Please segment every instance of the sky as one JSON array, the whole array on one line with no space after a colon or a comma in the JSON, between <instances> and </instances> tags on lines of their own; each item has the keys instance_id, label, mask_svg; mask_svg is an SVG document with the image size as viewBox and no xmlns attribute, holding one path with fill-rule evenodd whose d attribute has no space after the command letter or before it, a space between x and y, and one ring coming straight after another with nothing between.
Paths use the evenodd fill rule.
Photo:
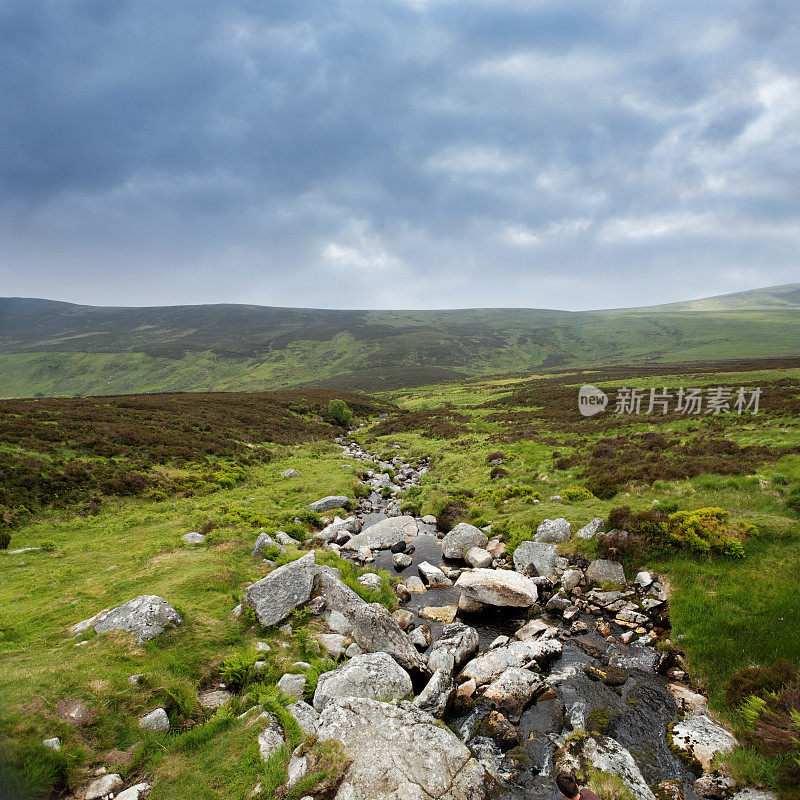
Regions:
<instances>
[{"instance_id":1,"label":"sky","mask_svg":"<svg viewBox=\"0 0 800 800\"><path fill-rule=\"evenodd\" d=\"M0 295L50 298L99 305L161 305L226 302L332 308L548 307L572 310L652 304L800 281L800 3L789 0L391 0L225 0L0 0Z\"/></svg>"}]
</instances>

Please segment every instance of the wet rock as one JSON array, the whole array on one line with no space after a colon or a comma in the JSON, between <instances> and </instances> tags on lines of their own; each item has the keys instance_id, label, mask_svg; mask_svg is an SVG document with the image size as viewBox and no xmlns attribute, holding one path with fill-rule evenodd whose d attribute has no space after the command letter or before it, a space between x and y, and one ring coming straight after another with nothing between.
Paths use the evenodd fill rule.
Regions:
<instances>
[{"instance_id":1,"label":"wet rock","mask_svg":"<svg viewBox=\"0 0 800 800\"><path fill-rule=\"evenodd\" d=\"M378 699L405 699L414 694L410 676L391 656L383 652L377 652L357 656L336 669L322 674L319 678L313 701L314 708L320 712L333 700L338 698L355 697Z\"/></svg>"},{"instance_id":2,"label":"wet rock","mask_svg":"<svg viewBox=\"0 0 800 800\"><path fill-rule=\"evenodd\" d=\"M102 798L107 798L110 794L114 793L123 786L123 781L120 775L116 774L109 774L101 777L91 783L87 789L85 795L85 800L99 800Z\"/></svg>"},{"instance_id":3,"label":"wet rock","mask_svg":"<svg viewBox=\"0 0 800 800\"><path fill-rule=\"evenodd\" d=\"M316 573L315 552L312 551L297 560L274 570L265 577L244 589L244 604L254 610L259 623L266 627L274 626L286 619L292 611L308 602L315 584Z\"/></svg>"},{"instance_id":4,"label":"wet rock","mask_svg":"<svg viewBox=\"0 0 800 800\"><path fill-rule=\"evenodd\" d=\"M143 595L135 598L118 607L113 609L94 621L93 626L98 634L114 630L124 630L135 635L139 642L152 640L169 628L176 627L181 624L182 620L173 607L163 598L153 595Z\"/></svg>"},{"instance_id":5,"label":"wet rock","mask_svg":"<svg viewBox=\"0 0 800 800\"><path fill-rule=\"evenodd\" d=\"M408 555L404 553L395 553L392 558L392 563L395 569L400 570L404 569L408 567L412 564L412 558Z\"/></svg>"},{"instance_id":6,"label":"wet rock","mask_svg":"<svg viewBox=\"0 0 800 800\"><path fill-rule=\"evenodd\" d=\"M142 716L138 722L140 728L151 731L160 732L167 732L170 728L170 722L167 714L164 708L156 708L156 709Z\"/></svg>"},{"instance_id":7,"label":"wet rock","mask_svg":"<svg viewBox=\"0 0 800 800\"><path fill-rule=\"evenodd\" d=\"M398 554L406 552L407 544L405 540L401 540L394 544L390 547L390 551L394 554Z\"/></svg>"},{"instance_id":8,"label":"wet rock","mask_svg":"<svg viewBox=\"0 0 800 800\"><path fill-rule=\"evenodd\" d=\"M430 627L426 624L421 624L410 633L410 638L413 644L420 649L426 649L431 645L432 639L432 632Z\"/></svg>"},{"instance_id":9,"label":"wet rock","mask_svg":"<svg viewBox=\"0 0 800 800\"><path fill-rule=\"evenodd\" d=\"M712 759L717 753L724 754L729 752L738 744L733 735L705 714L697 714L678 722L673 726L671 735L673 745L688 753L700 763L705 771L709 770Z\"/></svg>"},{"instance_id":10,"label":"wet rock","mask_svg":"<svg viewBox=\"0 0 800 800\"><path fill-rule=\"evenodd\" d=\"M604 524L602 518L595 518L576 533L576 537L584 539L590 539L595 537L598 533L602 532Z\"/></svg>"},{"instance_id":11,"label":"wet rock","mask_svg":"<svg viewBox=\"0 0 800 800\"><path fill-rule=\"evenodd\" d=\"M538 596L537 586L528 578L516 572L505 570L476 569L463 572L455 584L461 591L463 596L472 601L502 607L530 607L536 603Z\"/></svg>"},{"instance_id":12,"label":"wet rock","mask_svg":"<svg viewBox=\"0 0 800 800\"><path fill-rule=\"evenodd\" d=\"M388 549L399 542L417 535L418 527L416 519L411 516L398 516L384 519L375 524L370 526L350 539L343 547L344 550L357 550L362 547L367 547L371 550Z\"/></svg>"},{"instance_id":13,"label":"wet rock","mask_svg":"<svg viewBox=\"0 0 800 800\"><path fill-rule=\"evenodd\" d=\"M435 606L422 608L419 612L419 616L430 621L438 622L442 624L448 624L453 622L456 616L457 610L457 605L447 605L445 606Z\"/></svg>"},{"instance_id":14,"label":"wet rock","mask_svg":"<svg viewBox=\"0 0 800 800\"><path fill-rule=\"evenodd\" d=\"M481 800L485 798L489 779L485 770L472 756L468 748L447 729L436 725L436 719L407 701L395 705L359 698L345 698L330 703L321 714L317 732L319 739L335 739L342 742L346 754L351 761L337 795L340 800L426 800L431 797L451 800Z\"/></svg>"},{"instance_id":15,"label":"wet rock","mask_svg":"<svg viewBox=\"0 0 800 800\"><path fill-rule=\"evenodd\" d=\"M571 606L571 603L568 597L561 593L557 593L551 597L545 605L545 610L550 614L561 614Z\"/></svg>"},{"instance_id":16,"label":"wet rock","mask_svg":"<svg viewBox=\"0 0 800 800\"><path fill-rule=\"evenodd\" d=\"M554 633L556 629L550 624L540 619L533 619L524 624L521 628L517 630L515 636L522 641L532 641L541 637L546 633Z\"/></svg>"},{"instance_id":17,"label":"wet rock","mask_svg":"<svg viewBox=\"0 0 800 800\"><path fill-rule=\"evenodd\" d=\"M518 722L523 712L532 701L547 688L545 683L540 676L525 669L510 667L488 686L483 695L484 700L503 713L513 722Z\"/></svg>"},{"instance_id":18,"label":"wet rock","mask_svg":"<svg viewBox=\"0 0 800 800\"><path fill-rule=\"evenodd\" d=\"M535 541L524 541L515 549L513 556L514 569L528 575L532 566L537 576L554 576L556 572L556 562L558 557L557 546L550 543Z\"/></svg>"},{"instance_id":19,"label":"wet rock","mask_svg":"<svg viewBox=\"0 0 800 800\"><path fill-rule=\"evenodd\" d=\"M656 788L655 793L657 800L685 800L685 795L683 785L680 780L665 780L660 782Z\"/></svg>"},{"instance_id":20,"label":"wet rock","mask_svg":"<svg viewBox=\"0 0 800 800\"><path fill-rule=\"evenodd\" d=\"M453 581L446 577L442 570L426 561L423 561L418 565L418 569L423 579L428 585L429 589L447 588L453 585Z\"/></svg>"},{"instance_id":21,"label":"wet rock","mask_svg":"<svg viewBox=\"0 0 800 800\"><path fill-rule=\"evenodd\" d=\"M479 637L475 629L460 622L454 622L444 626L440 636L434 644L428 656L427 661L430 670L445 669L451 671L459 669L477 650L479 645Z\"/></svg>"},{"instance_id":22,"label":"wet rock","mask_svg":"<svg viewBox=\"0 0 800 800\"><path fill-rule=\"evenodd\" d=\"M459 523L442 539L442 549L444 557L453 560L463 560L467 551L474 547L485 548L489 540L485 533L476 527L467 523Z\"/></svg>"},{"instance_id":23,"label":"wet rock","mask_svg":"<svg viewBox=\"0 0 800 800\"><path fill-rule=\"evenodd\" d=\"M480 719L475 728L475 735L485 737L490 739L497 743L502 750L507 750L519 743L520 737L518 730L509 721L503 714L497 711L492 711Z\"/></svg>"},{"instance_id":24,"label":"wet rock","mask_svg":"<svg viewBox=\"0 0 800 800\"><path fill-rule=\"evenodd\" d=\"M583 668L584 673L591 679L602 682L608 686L619 686L625 683L628 677L627 673L622 670L612 666L602 667L588 665Z\"/></svg>"},{"instance_id":25,"label":"wet rock","mask_svg":"<svg viewBox=\"0 0 800 800\"><path fill-rule=\"evenodd\" d=\"M464 559L471 567L478 568L487 568L491 567L493 560L493 556L486 550L480 547L471 547L465 554Z\"/></svg>"},{"instance_id":26,"label":"wet rock","mask_svg":"<svg viewBox=\"0 0 800 800\"><path fill-rule=\"evenodd\" d=\"M309 504L309 508L316 513L321 513L338 508L345 508L349 507L350 501L348 497L344 496L327 496L319 500L313 502Z\"/></svg>"},{"instance_id":27,"label":"wet rock","mask_svg":"<svg viewBox=\"0 0 800 800\"><path fill-rule=\"evenodd\" d=\"M546 639L533 642L513 642L505 646L487 652L470 661L462 671L461 676L466 679L473 678L479 687L495 680L507 669L511 667L527 668L531 666L539 666L558 655L562 653L562 644L554 639Z\"/></svg>"},{"instance_id":28,"label":"wet rock","mask_svg":"<svg viewBox=\"0 0 800 800\"><path fill-rule=\"evenodd\" d=\"M402 583L398 583L395 587L395 592L399 600L402 602L408 601L411 597L411 593L407 586Z\"/></svg>"},{"instance_id":29,"label":"wet rock","mask_svg":"<svg viewBox=\"0 0 800 800\"><path fill-rule=\"evenodd\" d=\"M367 653L382 652L389 653L405 670L427 672L427 665L407 635L384 607L378 604L369 604L357 609L354 619L354 637L357 644Z\"/></svg>"},{"instance_id":30,"label":"wet rock","mask_svg":"<svg viewBox=\"0 0 800 800\"><path fill-rule=\"evenodd\" d=\"M641 773L630 753L615 740L599 734L586 734L569 740L557 755L556 763L557 769L569 769L580 771L581 759L595 768L618 776L637 800L655 800L655 797Z\"/></svg>"},{"instance_id":31,"label":"wet rock","mask_svg":"<svg viewBox=\"0 0 800 800\"><path fill-rule=\"evenodd\" d=\"M558 518L554 520L545 519L538 527L533 541L538 542L558 544L568 541L572 537L571 527L568 521L563 518Z\"/></svg>"},{"instance_id":32,"label":"wet rock","mask_svg":"<svg viewBox=\"0 0 800 800\"><path fill-rule=\"evenodd\" d=\"M605 559L599 559L592 562L587 569L585 574L587 582L591 584L600 584L611 583L624 586L626 582L624 571L621 563Z\"/></svg>"},{"instance_id":33,"label":"wet rock","mask_svg":"<svg viewBox=\"0 0 800 800\"><path fill-rule=\"evenodd\" d=\"M449 670L437 669L420 694L413 701L418 707L440 720L444 717L455 696L456 688Z\"/></svg>"},{"instance_id":34,"label":"wet rock","mask_svg":"<svg viewBox=\"0 0 800 800\"><path fill-rule=\"evenodd\" d=\"M404 583L407 589L412 593L423 593L427 591L425 585L418 576L410 576L404 579Z\"/></svg>"},{"instance_id":35,"label":"wet rock","mask_svg":"<svg viewBox=\"0 0 800 800\"><path fill-rule=\"evenodd\" d=\"M407 631L414 625L414 615L406 609L397 609L392 615L402 630Z\"/></svg>"}]
</instances>

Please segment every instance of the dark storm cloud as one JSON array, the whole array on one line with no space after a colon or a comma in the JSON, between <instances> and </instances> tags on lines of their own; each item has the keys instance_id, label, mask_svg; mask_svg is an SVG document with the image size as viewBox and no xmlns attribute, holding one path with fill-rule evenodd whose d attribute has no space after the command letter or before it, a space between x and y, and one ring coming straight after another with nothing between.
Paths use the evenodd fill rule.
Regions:
<instances>
[{"instance_id":1,"label":"dark storm cloud","mask_svg":"<svg viewBox=\"0 0 800 800\"><path fill-rule=\"evenodd\" d=\"M232 301L285 305L357 307L540 306L575 308L654 302L798 280L800 144L799 7L781 2L530 1L412 0L345 2L251 2L76 0L8 1L0 6L0 294L44 296L96 303L143 304Z\"/></svg>"}]
</instances>

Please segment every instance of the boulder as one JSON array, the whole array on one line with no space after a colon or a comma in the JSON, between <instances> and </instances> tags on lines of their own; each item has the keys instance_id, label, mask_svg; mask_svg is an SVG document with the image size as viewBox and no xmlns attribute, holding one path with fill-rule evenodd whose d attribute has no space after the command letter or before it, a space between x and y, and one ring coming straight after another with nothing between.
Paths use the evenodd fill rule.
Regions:
<instances>
[{"instance_id":1,"label":"boulder","mask_svg":"<svg viewBox=\"0 0 800 800\"><path fill-rule=\"evenodd\" d=\"M546 577L556 575L556 562L558 558L557 546L553 544L530 541L524 541L515 549L513 556L514 568L519 572L528 573L531 567L535 569L536 575Z\"/></svg>"},{"instance_id":2,"label":"boulder","mask_svg":"<svg viewBox=\"0 0 800 800\"><path fill-rule=\"evenodd\" d=\"M507 750L520 743L520 736L519 732L509 721L505 716L497 711L491 711L490 713L479 720L475 727L475 733L476 737L484 737L492 740L503 750Z\"/></svg>"},{"instance_id":3,"label":"boulder","mask_svg":"<svg viewBox=\"0 0 800 800\"><path fill-rule=\"evenodd\" d=\"M453 585L453 581L446 577L442 570L426 561L422 561L417 568L430 589L443 588L447 588Z\"/></svg>"},{"instance_id":4,"label":"boulder","mask_svg":"<svg viewBox=\"0 0 800 800\"><path fill-rule=\"evenodd\" d=\"M395 553L392 557L392 562L394 569L401 570L406 568L412 564L412 558L408 555L404 553Z\"/></svg>"},{"instance_id":5,"label":"boulder","mask_svg":"<svg viewBox=\"0 0 800 800\"><path fill-rule=\"evenodd\" d=\"M107 774L93 781L86 790L85 796L85 800L99 800L107 797L123 786L123 781L120 775L116 774Z\"/></svg>"},{"instance_id":6,"label":"boulder","mask_svg":"<svg viewBox=\"0 0 800 800\"><path fill-rule=\"evenodd\" d=\"M167 714L164 708L156 708L156 709L142 716L139 720L139 727L146 730L158 732L167 732L170 728L170 722Z\"/></svg>"},{"instance_id":7,"label":"boulder","mask_svg":"<svg viewBox=\"0 0 800 800\"><path fill-rule=\"evenodd\" d=\"M537 542L559 544L567 541L572 537L571 527L568 521L563 518L558 518L554 520L546 519L538 526L534 539Z\"/></svg>"},{"instance_id":8,"label":"boulder","mask_svg":"<svg viewBox=\"0 0 800 800\"><path fill-rule=\"evenodd\" d=\"M316 513L321 513L338 508L347 508L351 502L347 496L327 496L309 504L309 508Z\"/></svg>"},{"instance_id":9,"label":"boulder","mask_svg":"<svg viewBox=\"0 0 800 800\"><path fill-rule=\"evenodd\" d=\"M181 539L185 542L189 544L202 544L205 540L205 536L197 532L190 532L181 536Z\"/></svg>"},{"instance_id":10,"label":"boulder","mask_svg":"<svg viewBox=\"0 0 800 800\"><path fill-rule=\"evenodd\" d=\"M402 630L407 631L414 626L414 615L406 609L398 608L392 615Z\"/></svg>"},{"instance_id":11,"label":"boulder","mask_svg":"<svg viewBox=\"0 0 800 800\"><path fill-rule=\"evenodd\" d=\"M516 667L510 667L502 672L500 676L489 685L483 694L483 698L495 708L499 710L513 722L518 722L525 709L535 697L547 690L547 685L540 676L528 670Z\"/></svg>"},{"instance_id":12,"label":"boulder","mask_svg":"<svg viewBox=\"0 0 800 800\"><path fill-rule=\"evenodd\" d=\"M449 670L437 669L420 694L413 701L415 705L439 719L444 717L455 695L456 687Z\"/></svg>"},{"instance_id":13,"label":"boulder","mask_svg":"<svg viewBox=\"0 0 800 800\"><path fill-rule=\"evenodd\" d=\"M538 596L537 586L528 578L518 573L508 570L475 569L463 572L456 583L462 594L468 600L495 606L524 608L532 606L536 603Z\"/></svg>"},{"instance_id":14,"label":"boulder","mask_svg":"<svg viewBox=\"0 0 800 800\"><path fill-rule=\"evenodd\" d=\"M513 642L486 652L469 662L461 672L461 679L474 679L478 687L494 681L504 672L511 667L526 668L533 666L539 667L547 661L561 654L563 648L561 642L555 639L550 638L538 640L534 642Z\"/></svg>"},{"instance_id":15,"label":"boulder","mask_svg":"<svg viewBox=\"0 0 800 800\"><path fill-rule=\"evenodd\" d=\"M576 532L576 537L584 539L589 539L593 538L602 531L604 524L602 519L598 517L599 518L595 518L586 525Z\"/></svg>"},{"instance_id":16,"label":"boulder","mask_svg":"<svg viewBox=\"0 0 800 800\"><path fill-rule=\"evenodd\" d=\"M358 578L357 581L362 585L369 589L376 590L380 589L382 585L382 581L381 576L376 573L368 572Z\"/></svg>"},{"instance_id":17,"label":"boulder","mask_svg":"<svg viewBox=\"0 0 800 800\"><path fill-rule=\"evenodd\" d=\"M306 676L302 674L286 673L277 681L277 687L285 694L298 700L302 700L307 680Z\"/></svg>"},{"instance_id":18,"label":"boulder","mask_svg":"<svg viewBox=\"0 0 800 800\"><path fill-rule=\"evenodd\" d=\"M312 704L316 710L321 712L333 699L352 697L369 698L377 700L397 699L402 700L414 695L410 676L391 656L383 652L377 652L356 656L338 668L320 675Z\"/></svg>"},{"instance_id":19,"label":"boulder","mask_svg":"<svg viewBox=\"0 0 800 800\"><path fill-rule=\"evenodd\" d=\"M427 659L428 666L431 671L442 669L450 671L458 670L467 660L470 656L477 652L479 645L479 637L475 629L460 622L454 622L443 627L441 635L433 645Z\"/></svg>"},{"instance_id":20,"label":"boulder","mask_svg":"<svg viewBox=\"0 0 800 800\"><path fill-rule=\"evenodd\" d=\"M448 605L444 606L431 606L422 608L418 613L420 617L427 620L444 624L448 624L453 622L456 616L458 610L456 605Z\"/></svg>"},{"instance_id":21,"label":"boulder","mask_svg":"<svg viewBox=\"0 0 800 800\"><path fill-rule=\"evenodd\" d=\"M486 549L479 547L472 547L465 554L464 559L471 567L478 568L487 568L491 567L493 560L493 556Z\"/></svg>"},{"instance_id":22,"label":"boulder","mask_svg":"<svg viewBox=\"0 0 800 800\"><path fill-rule=\"evenodd\" d=\"M301 473L292 468L290 468L280 473L280 476L286 478L299 477Z\"/></svg>"},{"instance_id":23,"label":"boulder","mask_svg":"<svg viewBox=\"0 0 800 800\"><path fill-rule=\"evenodd\" d=\"M442 539L442 549L444 557L453 560L461 560L470 549L474 547L484 548L488 543L488 538L485 533L478 528L467 523L459 523Z\"/></svg>"},{"instance_id":24,"label":"boulder","mask_svg":"<svg viewBox=\"0 0 800 800\"><path fill-rule=\"evenodd\" d=\"M351 634L356 612L368 603L364 600L340 579L337 570L323 566L318 568L315 579L313 593L315 597L322 597L325 601L326 606L330 611L328 622L335 631L344 635ZM333 627L335 619L338 627Z\"/></svg>"},{"instance_id":25,"label":"boulder","mask_svg":"<svg viewBox=\"0 0 800 800\"><path fill-rule=\"evenodd\" d=\"M116 800L141 800L149 796L151 785L145 782L142 782L128 788L116 795Z\"/></svg>"},{"instance_id":26,"label":"boulder","mask_svg":"<svg viewBox=\"0 0 800 800\"><path fill-rule=\"evenodd\" d=\"M264 578L246 588L244 594L244 604L254 610L259 623L266 627L274 626L286 619L292 611L308 602L314 585L317 572L315 557L315 551L311 551L295 561L275 569Z\"/></svg>"},{"instance_id":27,"label":"boulder","mask_svg":"<svg viewBox=\"0 0 800 800\"><path fill-rule=\"evenodd\" d=\"M274 537L281 545L290 546L298 546L299 542L284 531L277 531Z\"/></svg>"},{"instance_id":28,"label":"boulder","mask_svg":"<svg viewBox=\"0 0 800 800\"><path fill-rule=\"evenodd\" d=\"M254 545L253 553L253 557L258 557L263 556L265 548L278 548L281 554L285 553L285 548L277 543L270 535L265 532L261 532L258 536Z\"/></svg>"},{"instance_id":29,"label":"boulder","mask_svg":"<svg viewBox=\"0 0 800 800\"><path fill-rule=\"evenodd\" d=\"M337 800L427 800L434 798L452 800L484 800L490 779L485 770L472 756L469 750L449 729L439 726L434 717L407 701L397 704L383 703L370 699L350 697L330 702L321 714L316 734L320 740L335 739L341 742L351 762L336 795Z\"/></svg>"},{"instance_id":30,"label":"boulder","mask_svg":"<svg viewBox=\"0 0 800 800\"><path fill-rule=\"evenodd\" d=\"M286 706L287 710L294 718L300 728L306 736L310 736L315 735L316 729L319 719L319 713L309 704L301 700Z\"/></svg>"},{"instance_id":31,"label":"boulder","mask_svg":"<svg viewBox=\"0 0 800 800\"><path fill-rule=\"evenodd\" d=\"M404 584L411 593L423 593L427 591L425 585L418 576L413 575L404 579Z\"/></svg>"},{"instance_id":32,"label":"boulder","mask_svg":"<svg viewBox=\"0 0 800 800\"><path fill-rule=\"evenodd\" d=\"M378 604L365 604L356 611L354 618L354 637L357 644L367 653L383 652L389 654L406 670L427 672L426 664L406 633L402 630L397 622L385 608Z\"/></svg>"},{"instance_id":33,"label":"boulder","mask_svg":"<svg viewBox=\"0 0 800 800\"><path fill-rule=\"evenodd\" d=\"M353 535L360 532L363 524L359 518L354 516L343 519L336 516L333 522L314 535L315 540L326 542L338 541L341 545Z\"/></svg>"},{"instance_id":34,"label":"boulder","mask_svg":"<svg viewBox=\"0 0 800 800\"><path fill-rule=\"evenodd\" d=\"M198 695L198 703L203 709L213 711L229 703L233 697L232 693L223 689L216 689L203 692Z\"/></svg>"},{"instance_id":35,"label":"boulder","mask_svg":"<svg viewBox=\"0 0 800 800\"><path fill-rule=\"evenodd\" d=\"M432 639L432 632L430 627L426 624L421 624L412 630L409 635L412 642L415 646L421 649L426 649L431 645Z\"/></svg>"},{"instance_id":36,"label":"boulder","mask_svg":"<svg viewBox=\"0 0 800 800\"><path fill-rule=\"evenodd\" d=\"M583 579L583 572L578 569L566 569L561 577L561 584L564 591L569 593L579 586L579 585Z\"/></svg>"},{"instance_id":37,"label":"boulder","mask_svg":"<svg viewBox=\"0 0 800 800\"><path fill-rule=\"evenodd\" d=\"M389 549L393 545L417 535L418 527L416 519L411 516L400 516L398 517L390 517L372 525L353 537L341 547L345 550L358 550L362 547L366 547L372 550Z\"/></svg>"},{"instance_id":38,"label":"boulder","mask_svg":"<svg viewBox=\"0 0 800 800\"><path fill-rule=\"evenodd\" d=\"M257 741L260 757L262 761L267 762L269 758L284 746L283 732L282 728L275 718L267 713L268 725L258 737Z\"/></svg>"},{"instance_id":39,"label":"boulder","mask_svg":"<svg viewBox=\"0 0 800 800\"><path fill-rule=\"evenodd\" d=\"M710 769L711 762L715 755L728 753L737 745L737 741L732 734L713 720L707 714L699 713L680 721L673 726L671 734L672 744L682 750L692 755L702 766L705 772Z\"/></svg>"},{"instance_id":40,"label":"boulder","mask_svg":"<svg viewBox=\"0 0 800 800\"><path fill-rule=\"evenodd\" d=\"M603 559L599 559L592 562L587 569L585 574L587 582L591 584L600 584L611 583L624 586L626 584L626 580L623 567L619 562Z\"/></svg>"},{"instance_id":41,"label":"boulder","mask_svg":"<svg viewBox=\"0 0 800 800\"><path fill-rule=\"evenodd\" d=\"M137 636L139 642L152 640L162 633L167 628L176 627L181 624L182 620L173 607L163 598L153 595L145 595L134 598L121 606L113 609L96 620L93 625L95 630L98 634L114 630L124 630Z\"/></svg>"}]
</instances>

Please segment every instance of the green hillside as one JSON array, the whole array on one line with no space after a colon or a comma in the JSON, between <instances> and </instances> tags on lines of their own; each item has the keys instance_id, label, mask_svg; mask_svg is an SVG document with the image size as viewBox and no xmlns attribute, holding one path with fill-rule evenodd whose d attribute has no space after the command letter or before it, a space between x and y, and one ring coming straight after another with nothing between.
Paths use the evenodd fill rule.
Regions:
<instances>
[{"instance_id":1,"label":"green hillside","mask_svg":"<svg viewBox=\"0 0 800 800\"><path fill-rule=\"evenodd\" d=\"M789 356L800 354L800 288L795 285L654 308L580 312L534 309L479 309L432 311L351 311L228 305L183 306L142 308L100 308L44 300L13 298L0 299L0 395L7 397L102 394L153 391L253 391L309 385L368 390L383 389L499 373L527 372L541 368Z\"/></svg>"}]
</instances>

